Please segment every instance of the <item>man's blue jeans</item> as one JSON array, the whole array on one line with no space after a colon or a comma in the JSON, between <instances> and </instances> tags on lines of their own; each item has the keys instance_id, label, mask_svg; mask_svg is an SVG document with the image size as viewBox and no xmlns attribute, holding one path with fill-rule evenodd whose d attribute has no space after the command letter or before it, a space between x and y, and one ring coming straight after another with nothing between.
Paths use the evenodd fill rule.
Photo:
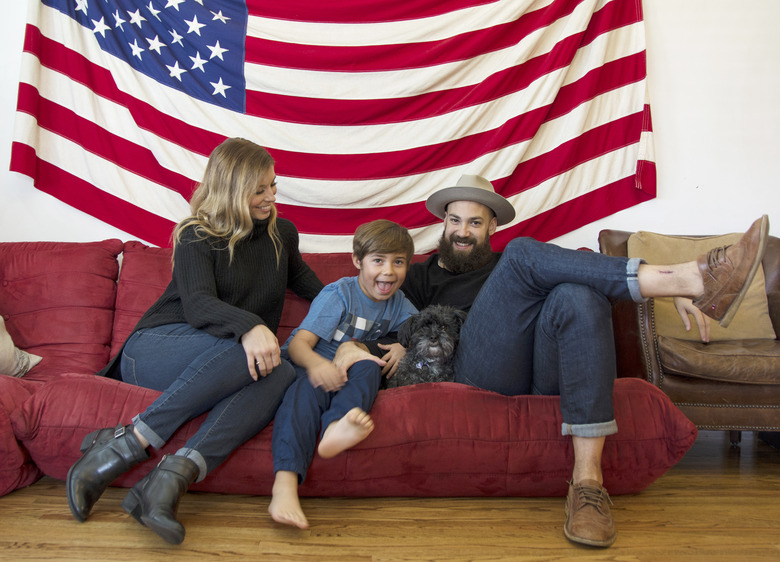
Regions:
<instances>
[{"instance_id":1,"label":"man's blue jeans","mask_svg":"<svg viewBox=\"0 0 780 562\"><path fill-rule=\"evenodd\" d=\"M164 392L148 408L133 419L136 429L156 448L160 448L183 423L205 412L210 412L199 429L176 454L185 455L199 465L199 481L229 456L232 451L264 428L272 420L288 386L293 382L295 375L292 365L286 361L266 376L256 381L249 375L246 355L242 345L236 341L214 337L185 323L140 330L133 334L126 343L121 360L122 379L126 382Z\"/></svg>"},{"instance_id":2,"label":"man's blue jeans","mask_svg":"<svg viewBox=\"0 0 780 562\"><path fill-rule=\"evenodd\" d=\"M564 433L585 437L605 436L617 432L612 405L612 393L616 370L610 299L642 300L637 279L639 260L606 256L599 253L565 249L528 238L521 238L511 241L475 301L463 326L455 363L456 381L508 395L560 395Z\"/></svg>"}]
</instances>

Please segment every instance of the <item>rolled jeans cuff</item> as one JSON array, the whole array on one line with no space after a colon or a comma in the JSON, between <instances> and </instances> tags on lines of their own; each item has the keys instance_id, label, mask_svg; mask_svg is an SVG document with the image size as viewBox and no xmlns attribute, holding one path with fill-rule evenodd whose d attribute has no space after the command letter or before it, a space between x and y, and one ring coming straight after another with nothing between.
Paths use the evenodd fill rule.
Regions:
<instances>
[{"instance_id":1,"label":"rolled jeans cuff","mask_svg":"<svg viewBox=\"0 0 780 562\"><path fill-rule=\"evenodd\" d=\"M165 445L165 441L144 422L140 418L140 413L131 420L135 429L148 441L150 445L156 449L160 449Z\"/></svg>"},{"instance_id":2,"label":"rolled jeans cuff","mask_svg":"<svg viewBox=\"0 0 780 562\"><path fill-rule=\"evenodd\" d=\"M638 273L639 265L646 262L640 258L630 258L627 263L626 269L628 289L633 302L639 303L644 302L648 299L642 296L639 286Z\"/></svg>"},{"instance_id":3,"label":"rolled jeans cuff","mask_svg":"<svg viewBox=\"0 0 780 562\"><path fill-rule=\"evenodd\" d=\"M605 437L617 433L618 429L615 419L607 422L588 424L572 424L562 423L562 435L569 435L588 438Z\"/></svg>"},{"instance_id":4,"label":"rolled jeans cuff","mask_svg":"<svg viewBox=\"0 0 780 562\"><path fill-rule=\"evenodd\" d=\"M206 462L204 458L197 450L187 447L183 447L175 453L178 456L185 457L194 462L198 466L199 472L198 476L195 482L201 482L208 475L208 470Z\"/></svg>"}]
</instances>

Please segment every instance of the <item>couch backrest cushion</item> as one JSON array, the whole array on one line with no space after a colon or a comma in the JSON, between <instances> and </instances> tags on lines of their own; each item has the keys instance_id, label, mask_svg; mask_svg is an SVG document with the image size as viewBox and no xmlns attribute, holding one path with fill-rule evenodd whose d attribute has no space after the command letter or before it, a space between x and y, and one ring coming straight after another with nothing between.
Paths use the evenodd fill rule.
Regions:
<instances>
[{"instance_id":1,"label":"couch backrest cushion","mask_svg":"<svg viewBox=\"0 0 780 562\"><path fill-rule=\"evenodd\" d=\"M171 279L172 273L171 248L152 247L138 241L129 241L124 244L121 268L117 285L117 295L110 355L112 358L117 353L141 317L163 292Z\"/></svg>"},{"instance_id":2,"label":"couch backrest cushion","mask_svg":"<svg viewBox=\"0 0 780 562\"><path fill-rule=\"evenodd\" d=\"M139 319L161 294L170 281L172 272L171 249L151 247L139 241L132 241L125 244L124 251L117 289L116 307L111 352L112 357L117 353ZM348 253L335 253L333 254L304 254L304 259L317 274L323 282L327 284L344 276L357 274ZM291 331L300 324L308 310L310 303L288 290L281 322L277 334L280 342L285 341Z\"/></svg>"},{"instance_id":3,"label":"couch backrest cushion","mask_svg":"<svg viewBox=\"0 0 780 562\"><path fill-rule=\"evenodd\" d=\"M118 267L117 256L124 246L118 238L99 242L78 243L62 242L18 242L0 243L0 312L3 316L8 331L17 347L44 358L40 363L27 374L27 378L41 380L64 371L94 373L103 367L108 360L112 329Z\"/></svg>"},{"instance_id":4,"label":"couch backrest cushion","mask_svg":"<svg viewBox=\"0 0 780 562\"><path fill-rule=\"evenodd\" d=\"M139 319L161 294L170 281L172 272L171 249L151 247L139 241L132 241L125 244L117 291L114 330L111 346L111 358L117 353ZM327 284L346 276L353 276L357 274L349 253L337 253L323 254L305 253L302 258L313 269L323 283ZM280 343L285 341L293 329L299 326L308 311L310 303L289 290L286 295L285 304L277 335ZM428 257L423 255L414 255L413 262L423 261Z\"/></svg>"},{"instance_id":5,"label":"couch backrest cushion","mask_svg":"<svg viewBox=\"0 0 780 562\"><path fill-rule=\"evenodd\" d=\"M741 233L704 237L664 235L650 232L639 231L630 236L627 243L628 257L642 257L650 264L656 265L673 264L693 260L713 247L735 244L742 237ZM711 322L710 337L712 341L742 339L775 339L775 333L769 314L763 267L759 269L728 329L721 328L716 322ZM686 331L674 306L672 297L655 298L654 313L657 333L664 336L687 340L700 341L700 336L696 328Z\"/></svg>"}]
</instances>

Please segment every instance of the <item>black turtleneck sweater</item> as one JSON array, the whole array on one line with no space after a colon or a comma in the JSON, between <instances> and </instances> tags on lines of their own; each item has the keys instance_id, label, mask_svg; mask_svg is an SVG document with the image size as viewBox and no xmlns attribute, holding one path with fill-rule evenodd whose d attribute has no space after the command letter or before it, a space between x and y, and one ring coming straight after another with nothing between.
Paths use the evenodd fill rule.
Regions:
<instances>
[{"instance_id":1,"label":"black turtleneck sweater","mask_svg":"<svg viewBox=\"0 0 780 562\"><path fill-rule=\"evenodd\" d=\"M252 234L236 245L231 263L226 241L211 238L199 239L191 227L184 230L174 253L172 280L158 300L151 306L139 321L134 330L185 322L216 337L237 340L256 325L263 324L275 333L280 321L287 287L302 297L311 301L324 285L303 260L298 247L298 233L292 222L284 219L277 219L282 248L278 266L273 243L267 231L268 221L255 220ZM100 374L118 378L118 362L115 357Z\"/></svg>"}]
</instances>

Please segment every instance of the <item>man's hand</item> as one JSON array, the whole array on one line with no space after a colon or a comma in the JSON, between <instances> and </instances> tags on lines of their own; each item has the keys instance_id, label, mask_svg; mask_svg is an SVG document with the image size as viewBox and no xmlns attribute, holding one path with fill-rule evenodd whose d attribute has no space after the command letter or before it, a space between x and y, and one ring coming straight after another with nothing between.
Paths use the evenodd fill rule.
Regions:
<instances>
[{"instance_id":1,"label":"man's hand","mask_svg":"<svg viewBox=\"0 0 780 562\"><path fill-rule=\"evenodd\" d=\"M366 360L372 360L380 366L384 367L386 363L381 359L372 355L368 350L366 346L359 342L350 341L340 344L333 361L334 365L340 370L347 371L353 365L359 361Z\"/></svg>"},{"instance_id":2,"label":"man's hand","mask_svg":"<svg viewBox=\"0 0 780 562\"><path fill-rule=\"evenodd\" d=\"M691 325L689 315L694 317L699 329L701 340L704 342L709 342L710 334L710 318L702 314L701 310L694 306L691 299L680 297L674 297L674 305L678 312L687 331L690 331Z\"/></svg>"},{"instance_id":3,"label":"man's hand","mask_svg":"<svg viewBox=\"0 0 780 562\"><path fill-rule=\"evenodd\" d=\"M277 339L274 333L264 325L258 324L242 336L240 341L245 351L250 375L256 382L258 379L258 374L264 377L270 373L275 367L279 366L281 362L280 353L280 347Z\"/></svg>"},{"instance_id":4,"label":"man's hand","mask_svg":"<svg viewBox=\"0 0 780 562\"><path fill-rule=\"evenodd\" d=\"M386 364L382 369L382 373L386 378L390 378L394 375L398 368L399 363L406 353L405 347L399 343L388 344L378 344L379 348L388 351L382 358Z\"/></svg>"}]
</instances>

